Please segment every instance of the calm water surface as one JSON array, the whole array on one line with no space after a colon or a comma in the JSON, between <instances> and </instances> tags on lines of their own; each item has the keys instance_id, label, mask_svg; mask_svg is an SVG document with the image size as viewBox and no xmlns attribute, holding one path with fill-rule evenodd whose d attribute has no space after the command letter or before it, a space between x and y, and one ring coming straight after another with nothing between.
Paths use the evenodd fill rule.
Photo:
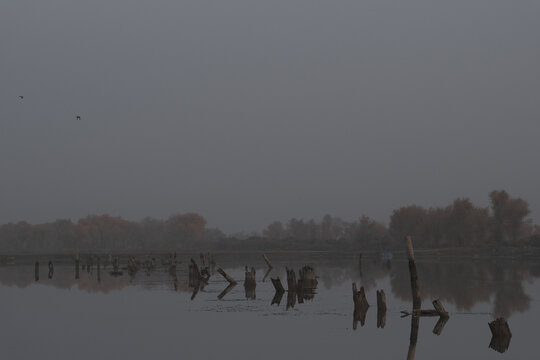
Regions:
<instances>
[{"instance_id":1,"label":"calm water surface","mask_svg":"<svg viewBox=\"0 0 540 360\"><path fill-rule=\"evenodd\" d=\"M215 254L216 263L239 282L219 300L219 296L229 283L215 271L206 286L196 293L188 285L188 255L182 255L175 274L170 274L167 266L161 265L162 256L156 256L159 264L154 272L140 270L132 277L124 270L123 276L111 276L112 266L101 267L99 282L96 264L90 271L81 269L79 279L75 279L75 265L72 257L22 256L2 260L0 267L0 320L1 355L5 359L136 359L171 358L204 359L326 359L338 356L373 359L406 359L410 343L411 317L400 318L400 311L412 308L408 267L406 260L395 258L388 264L375 257L364 256L361 267L357 256L350 254L275 254L268 254L275 267L263 282L266 266L260 254ZM536 325L540 315L540 261L531 260L418 258L418 272L424 308L431 308L431 300L439 298L451 316L439 336L432 332L438 318L422 317L420 321L415 359L536 359L535 350L538 340ZM286 292L279 304L271 304L275 294L270 278L280 277L286 289L285 266L298 270L304 263L315 267L319 282L315 295L301 303L288 304ZM513 336L507 350L502 354L490 348L491 333L487 323L500 316L507 318ZM352 281L364 287L370 307L363 324L353 327ZM377 327L376 290L385 290L388 308L384 329ZM245 265L256 267L257 286L254 294L246 294L243 284ZM55 265L53 277L49 280L47 264L50 259ZM39 281L34 279L34 263L40 261ZM86 264L86 257L81 255L81 265Z\"/></svg>"}]
</instances>

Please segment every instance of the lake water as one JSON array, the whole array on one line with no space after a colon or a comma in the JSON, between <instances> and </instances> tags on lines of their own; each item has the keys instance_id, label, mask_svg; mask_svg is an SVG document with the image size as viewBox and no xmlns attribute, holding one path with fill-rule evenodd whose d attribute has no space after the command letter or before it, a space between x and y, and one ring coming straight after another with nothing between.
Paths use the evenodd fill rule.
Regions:
<instances>
[{"instance_id":1,"label":"lake water","mask_svg":"<svg viewBox=\"0 0 540 360\"><path fill-rule=\"evenodd\" d=\"M215 271L205 287L194 295L188 284L188 263L191 256L199 262L199 256L182 254L174 276L170 274L168 266L160 264L165 255L156 256L159 262L155 271L141 270L131 277L125 269L122 276L111 276L112 267L102 264L99 280L95 263L90 272L81 267L79 279L75 279L75 265L72 256L20 256L13 259L3 258L0 268L0 334L2 359L142 359L169 358L198 359L326 359L340 357L375 359L406 359L409 351L412 317L401 318L400 311L412 309L410 281L407 260L397 257L386 263L376 256L364 256L360 267L357 254L291 253L267 253L274 266L267 278L263 281L267 267L260 254L219 254L215 255L216 264L239 282L219 300L218 297L229 283ZM439 335L432 333L438 318L420 317L415 359L536 359L537 321L540 317L540 259L471 259L426 257L416 259L424 308L432 309L431 300L439 298L451 316ZM280 277L287 289L285 266L297 269L306 264L313 266L318 277L318 286L314 296L288 306L286 292L279 304L271 304L275 294L270 278ZM489 347L492 334L487 323L498 317L505 317L513 334L508 349L502 354ZM363 323L353 327L352 281L364 287L370 307ZM385 290L388 309L384 328L377 328L376 290ZM256 294L246 294L243 284L245 265L256 267ZM48 278L47 264L50 259L55 265L52 279ZM34 279L34 263L40 261L39 281ZM81 266L86 263L86 257L81 255ZM125 256L120 264L128 264Z\"/></svg>"}]
</instances>

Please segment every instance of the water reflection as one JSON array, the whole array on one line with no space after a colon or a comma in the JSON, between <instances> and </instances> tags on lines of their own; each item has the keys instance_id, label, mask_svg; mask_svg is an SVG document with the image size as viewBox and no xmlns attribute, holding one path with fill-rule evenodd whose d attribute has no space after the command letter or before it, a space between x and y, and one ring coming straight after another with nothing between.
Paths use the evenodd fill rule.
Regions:
<instances>
[{"instance_id":1,"label":"water reflection","mask_svg":"<svg viewBox=\"0 0 540 360\"><path fill-rule=\"evenodd\" d=\"M0 284L26 287L41 279L39 262L49 264L47 278L43 284L60 288L70 288L76 285L81 289L92 292L107 292L129 286L142 286L146 289L159 288L166 284L176 291L183 291L196 295L208 282L210 271L206 265L197 282L189 275L191 271L197 272L198 268L191 269L174 257L166 258L167 266L156 266L156 258L148 255L139 258L119 255L114 257L106 257L103 267L99 256L83 256L83 268L88 271L80 273L78 259L70 256L45 257L15 257L15 264L0 266ZM468 260L458 260L417 261L421 295L425 299L439 298L445 304L453 304L458 311L469 311L479 302L492 304L491 313L496 317L508 318L514 313L527 311L531 304L531 297L525 293L524 282L540 276L539 262L514 261ZM287 283L290 289L287 299L289 309L316 296L315 287L307 283L314 280L325 289L330 290L334 287L353 282L360 282L366 292L374 289L378 281L388 278L390 282L390 289L384 289L400 300L411 301L409 274L406 261L393 258L391 267L376 258L363 257L360 265L357 256L307 255L288 254L279 256L272 255L274 269L266 269L258 254L243 254L239 255L220 255L220 265L230 273L238 273L245 263L257 264L265 270L263 279L255 277L253 282L244 282L245 299L256 300L256 286L264 279L275 276L272 282L281 275L286 275L285 268L298 269L299 280L291 279ZM279 304L284 294L276 290L271 304ZM384 328L385 320L383 314L378 312L377 325ZM303 264L313 264L317 271L317 277L312 276L312 270ZM143 267L145 276L140 276L137 270ZM138 266L130 268L130 261ZM211 264L216 262L211 255ZM256 270L253 266L247 273ZM96 264L97 276L93 269ZM123 274L126 269L129 276ZM439 334L443 326L438 327ZM187 258L184 263L190 263Z\"/></svg>"}]
</instances>

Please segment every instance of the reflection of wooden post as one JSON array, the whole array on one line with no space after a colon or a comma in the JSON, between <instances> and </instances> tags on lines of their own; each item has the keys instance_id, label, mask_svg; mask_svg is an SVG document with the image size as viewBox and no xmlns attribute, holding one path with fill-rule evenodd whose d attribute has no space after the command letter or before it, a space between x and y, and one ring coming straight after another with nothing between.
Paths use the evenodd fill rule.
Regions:
<instances>
[{"instance_id":1,"label":"reflection of wooden post","mask_svg":"<svg viewBox=\"0 0 540 360\"><path fill-rule=\"evenodd\" d=\"M385 294L383 290L378 291L376 292L377 296L377 328L383 328L385 327L386 319L386 313L387 309L386 302L386 298Z\"/></svg>"},{"instance_id":2,"label":"reflection of wooden post","mask_svg":"<svg viewBox=\"0 0 540 360\"><path fill-rule=\"evenodd\" d=\"M360 253L359 256L359 273L361 279L363 277L362 266L362 253Z\"/></svg>"},{"instance_id":3,"label":"reflection of wooden post","mask_svg":"<svg viewBox=\"0 0 540 360\"><path fill-rule=\"evenodd\" d=\"M218 295L218 299L220 300L226 295L236 286L236 282L234 283L229 283L229 285Z\"/></svg>"},{"instance_id":4,"label":"reflection of wooden post","mask_svg":"<svg viewBox=\"0 0 540 360\"><path fill-rule=\"evenodd\" d=\"M200 257L201 263L202 268L205 268L206 266L206 262L205 255L202 253L200 253Z\"/></svg>"},{"instance_id":5,"label":"reflection of wooden post","mask_svg":"<svg viewBox=\"0 0 540 360\"><path fill-rule=\"evenodd\" d=\"M219 273L231 284L237 285L235 284L237 284L236 280L235 280L226 273L225 272L222 268L218 268L217 271Z\"/></svg>"},{"instance_id":6,"label":"reflection of wooden post","mask_svg":"<svg viewBox=\"0 0 540 360\"><path fill-rule=\"evenodd\" d=\"M277 293L278 292L285 292L285 290L281 282L279 277L278 277L275 279L271 278L271 281Z\"/></svg>"},{"instance_id":7,"label":"reflection of wooden post","mask_svg":"<svg viewBox=\"0 0 540 360\"><path fill-rule=\"evenodd\" d=\"M406 244L408 256L409 263L409 267L411 286L413 301L413 310L417 310L421 309L421 301L419 289L418 284L418 278L412 243L411 237L407 235L406 240Z\"/></svg>"},{"instance_id":8,"label":"reflection of wooden post","mask_svg":"<svg viewBox=\"0 0 540 360\"><path fill-rule=\"evenodd\" d=\"M198 287L200 286L201 278L201 274L198 267L197 263L195 262L193 258L190 259L189 270L189 286L192 287Z\"/></svg>"},{"instance_id":9,"label":"reflection of wooden post","mask_svg":"<svg viewBox=\"0 0 540 360\"><path fill-rule=\"evenodd\" d=\"M410 343L408 352L407 356L407 360L414 360L419 328L419 321L420 317L416 315L413 315L411 319Z\"/></svg>"},{"instance_id":10,"label":"reflection of wooden post","mask_svg":"<svg viewBox=\"0 0 540 360\"><path fill-rule=\"evenodd\" d=\"M35 263L35 281L39 281L39 263L37 260Z\"/></svg>"},{"instance_id":11,"label":"reflection of wooden post","mask_svg":"<svg viewBox=\"0 0 540 360\"><path fill-rule=\"evenodd\" d=\"M489 347L500 353L504 353L508 349L512 335L507 322L504 318L501 317L489 323L488 324L492 334L492 337L490 342Z\"/></svg>"}]
</instances>

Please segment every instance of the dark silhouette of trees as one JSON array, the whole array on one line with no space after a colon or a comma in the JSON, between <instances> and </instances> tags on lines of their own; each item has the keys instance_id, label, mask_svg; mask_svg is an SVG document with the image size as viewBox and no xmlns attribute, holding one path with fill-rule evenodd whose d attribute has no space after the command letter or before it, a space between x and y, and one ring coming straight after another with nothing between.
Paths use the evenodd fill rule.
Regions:
<instances>
[{"instance_id":1,"label":"dark silhouette of trees","mask_svg":"<svg viewBox=\"0 0 540 360\"><path fill-rule=\"evenodd\" d=\"M518 240L525 225L525 218L530 212L528 203L524 200L520 198L511 198L507 192L503 190L497 191L496 189L489 194L493 216L492 223L494 239L498 244L500 244L505 241L514 241Z\"/></svg>"}]
</instances>

